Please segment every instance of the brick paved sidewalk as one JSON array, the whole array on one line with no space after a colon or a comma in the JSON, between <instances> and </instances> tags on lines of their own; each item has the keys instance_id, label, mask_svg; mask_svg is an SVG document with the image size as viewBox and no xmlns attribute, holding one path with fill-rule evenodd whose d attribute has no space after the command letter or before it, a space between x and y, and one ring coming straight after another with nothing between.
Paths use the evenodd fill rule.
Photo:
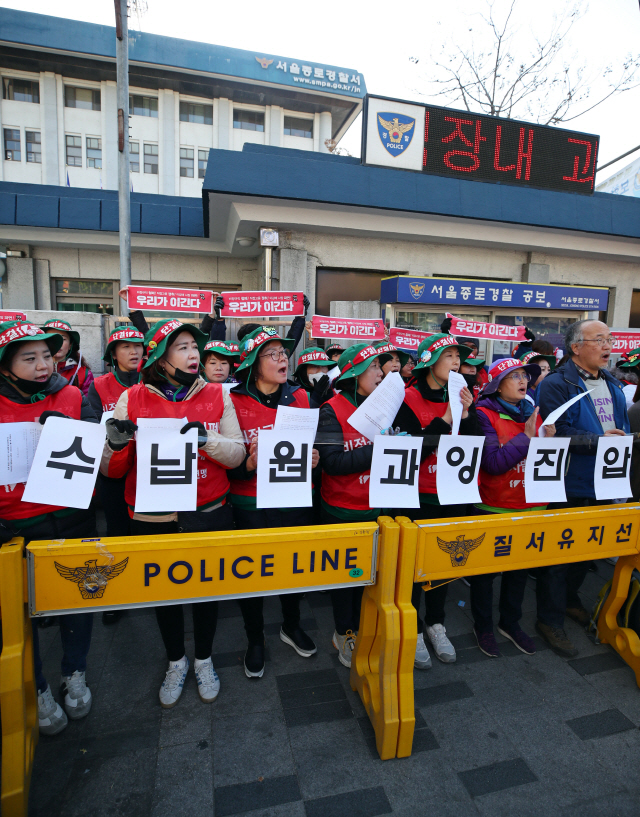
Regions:
<instances>
[{"instance_id":1,"label":"brick paved sidewalk","mask_svg":"<svg viewBox=\"0 0 640 817\"><path fill-rule=\"evenodd\" d=\"M171 711L162 711L157 693L167 665L153 611L128 612L114 627L104 627L97 614L87 676L95 698L91 714L53 738L40 738L33 775L30 814L36 817L114 817L245 815L256 817L373 817L380 814L415 815L580 817L640 814L640 693L631 670L606 646L595 645L577 625L567 621L567 632L581 652L573 661L559 658L537 639L538 653L529 658L501 639L502 658L490 660L478 651L471 630L468 590L460 581L450 587L446 625L458 652L457 663L415 672L417 730L411 759L379 761L370 724L330 643L333 627L329 594L311 594L303 602L303 625L318 642L318 655L304 660L279 640L279 600L270 598L265 605L269 654L263 679L247 680L241 667L245 640L237 603L223 602L213 661L222 683L219 699L209 707L199 701L192 669L180 703ZM40 631L45 672L55 691L59 676L60 642L57 627ZM600 562L598 574L588 573L583 596L590 605L613 568ZM522 626L534 635L535 583L529 579Z\"/></svg>"}]
</instances>

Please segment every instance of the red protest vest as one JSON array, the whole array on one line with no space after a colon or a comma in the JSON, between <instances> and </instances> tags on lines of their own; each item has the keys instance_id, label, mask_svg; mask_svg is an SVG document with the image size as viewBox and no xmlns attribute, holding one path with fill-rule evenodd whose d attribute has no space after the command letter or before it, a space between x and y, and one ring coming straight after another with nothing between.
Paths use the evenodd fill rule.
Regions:
<instances>
[{"instance_id":1,"label":"red protest vest","mask_svg":"<svg viewBox=\"0 0 640 817\"><path fill-rule=\"evenodd\" d=\"M267 407L251 396L244 394L237 394L231 389L230 395L235 408L237 417L248 453L252 442L256 440L260 429L272 429L276 418L277 408ZM254 473L251 479L243 480L231 480L231 494L252 497L256 497L257 487L257 477ZM303 388L298 388L293 394L294 401L291 405L298 408L310 408L307 393Z\"/></svg>"},{"instance_id":2,"label":"red protest vest","mask_svg":"<svg viewBox=\"0 0 640 817\"><path fill-rule=\"evenodd\" d=\"M449 406L448 402L442 403L437 403L425 400L416 387L408 386L405 391L404 401L417 417L422 429L426 428L436 417L442 417ZM420 465L419 478L419 494L437 494L436 484L437 452L433 451Z\"/></svg>"},{"instance_id":3,"label":"red protest vest","mask_svg":"<svg viewBox=\"0 0 640 817\"><path fill-rule=\"evenodd\" d=\"M370 469L364 472L342 475L330 475L326 473L322 474L321 496L328 505L352 510L370 510L369 497L369 487ZM333 409L342 430L345 452L373 443L366 437L355 430L348 422L349 417L356 411L356 407L340 394L326 401Z\"/></svg>"},{"instance_id":4,"label":"red protest vest","mask_svg":"<svg viewBox=\"0 0 640 817\"><path fill-rule=\"evenodd\" d=\"M137 384L129 389L128 405L128 417L136 424L140 417L147 418L187 418L187 422L201 421L207 430L219 431L220 422L224 409L222 385L208 383L192 398L178 402L172 402L151 391L143 384ZM197 507L202 507L224 497L229 489L229 483L225 468L207 456L199 448L197 468ZM125 489L125 500L130 507L135 507L137 468L136 459L126 476Z\"/></svg>"},{"instance_id":5,"label":"red protest vest","mask_svg":"<svg viewBox=\"0 0 640 817\"><path fill-rule=\"evenodd\" d=\"M72 361L72 365L67 366L63 364L59 364L55 370L71 384L77 369L77 377L75 385L77 385L80 389L84 385L87 375L88 370L86 366L81 365L78 369L77 361Z\"/></svg>"},{"instance_id":6,"label":"red protest vest","mask_svg":"<svg viewBox=\"0 0 640 817\"><path fill-rule=\"evenodd\" d=\"M46 411L57 411L73 419L81 419L82 394L78 388L72 386L63 388L57 392L36 403L22 404L16 403L0 395L0 422L4 423L27 422L34 422ZM26 519L59 510L65 506L46 505L21 501L26 483L20 483L0 487L0 518L9 519Z\"/></svg>"},{"instance_id":7,"label":"red protest vest","mask_svg":"<svg viewBox=\"0 0 640 817\"><path fill-rule=\"evenodd\" d=\"M526 502L525 494L524 481L526 457L516 465L503 474L493 475L488 473L481 467L479 473L479 489L482 503L492 507L511 509L538 508L547 506ZM512 439L524 431L525 424L506 418L497 412L484 407L478 407L478 411L484 413L489 420L496 433L501 446L505 445ZM541 427L542 421L538 415L536 426L536 431Z\"/></svg>"},{"instance_id":8,"label":"red protest vest","mask_svg":"<svg viewBox=\"0 0 640 817\"><path fill-rule=\"evenodd\" d=\"M118 381L112 372L107 373L94 379L94 385L101 401L103 412L109 411L113 411L120 396L127 388Z\"/></svg>"}]
</instances>

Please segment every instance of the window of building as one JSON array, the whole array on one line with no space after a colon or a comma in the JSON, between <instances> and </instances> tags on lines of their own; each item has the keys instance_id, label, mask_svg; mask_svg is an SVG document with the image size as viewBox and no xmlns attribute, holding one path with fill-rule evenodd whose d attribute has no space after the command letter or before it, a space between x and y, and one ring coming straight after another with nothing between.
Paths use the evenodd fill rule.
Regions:
<instances>
[{"instance_id":1,"label":"window of building","mask_svg":"<svg viewBox=\"0 0 640 817\"><path fill-rule=\"evenodd\" d=\"M75 166L82 167L82 144L80 136L74 136L66 135L66 164L69 166Z\"/></svg>"},{"instance_id":2,"label":"window of building","mask_svg":"<svg viewBox=\"0 0 640 817\"><path fill-rule=\"evenodd\" d=\"M234 108L233 115L233 127L236 129L241 129L264 132L264 113Z\"/></svg>"},{"instance_id":3,"label":"window of building","mask_svg":"<svg viewBox=\"0 0 640 817\"><path fill-rule=\"evenodd\" d=\"M55 284L55 294L56 306L57 310L90 312L113 315L114 283L110 282L79 280L64 280L56 279Z\"/></svg>"},{"instance_id":4,"label":"window of building","mask_svg":"<svg viewBox=\"0 0 640 817\"><path fill-rule=\"evenodd\" d=\"M66 107L97 111L101 111L101 98L99 89L96 90L69 86L65 86L65 105Z\"/></svg>"},{"instance_id":5,"label":"window of building","mask_svg":"<svg viewBox=\"0 0 640 817\"><path fill-rule=\"evenodd\" d=\"M203 179L205 178L206 171L207 167L208 156L209 150L198 150L198 178Z\"/></svg>"},{"instance_id":6,"label":"window of building","mask_svg":"<svg viewBox=\"0 0 640 817\"><path fill-rule=\"evenodd\" d=\"M136 173L140 172L139 146L139 142L135 141L130 141L129 145L130 149L130 171Z\"/></svg>"},{"instance_id":7,"label":"window of building","mask_svg":"<svg viewBox=\"0 0 640 817\"><path fill-rule=\"evenodd\" d=\"M194 178L194 150L189 148L180 148L180 176L183 177Z\"/></svg>"},{"instance_id":8,"label":"window of building","mask_svg":"<svg viewBox=\"0 0 640 817\"><path fill-rule=\"evenodd\" d=\"M19 79L3 77L3 99L26 102L39 103L39 82Z\"/></svg>"},{"instance_id":9,"label":"window of building","mask_svg":"<svg viewBox=\"0 0 640 817\"><path fill-rule=\"evenodd\" d=\"M212 125L213 121L213 105L197 104L180 101L180 121L201 124Z\"/></svg>"},{"instance_id":10,"label":"window of building","mask_svg":"<svg viewBox=\"0 0 640 817\"><path fill-rule=\"evenodd\" d=\"M26 137L26 156L27 162L36 163L41 163L41 133L37 131L26 131L25 135Z\"/></svg>"},{"instance_id":11,"label":"window of building","mask_svg":"<svg viewBox=\"0 0 640 817\"><path fill-rule=\"evenodd\" d=\"M295 136L313 139L313 120L297 118L289 116L284 116L284 136Z\"/></svg>"},{"instance_id":12,"label":"window of building","mask_svg":"<svg viewBox=\"0 0 640 817\"><path fill-rule=\"evenodd\" d=\"M4 128L4 145L5 151L4 156L7 161L21 161L20 129L10 129Z\"/></svg>"},{"instance_id":13,"label":"window of building","mask_svg":"<svg viewBox=\"0 0 640 817\"><path fill-rule=\"evenodd\" d=\"M129 100L129 113L132 115L158 118L158 99L154 97L148 97L137 95L130 95Z\"/></svg>"},{"instance_id":14,"label":"window of building","mask_svg":"<svg viewBox=\"0 0 640 817\"><path fill-rule=\"evenodd\" d=\"M102 167L102 162L101 139L96 137L87 137L86 142L87 167L101 169Z\"/></svg>"},{"instance_id":15,"label":"window of building","mask_svg":"<svg viewBox=\"0 0 640 817\"><path fill-rule=\"evenodd\" d=\"M148 144L144 144L144 173L153 174L158 174L158 145Z\"/></svg>"}]
</instances>

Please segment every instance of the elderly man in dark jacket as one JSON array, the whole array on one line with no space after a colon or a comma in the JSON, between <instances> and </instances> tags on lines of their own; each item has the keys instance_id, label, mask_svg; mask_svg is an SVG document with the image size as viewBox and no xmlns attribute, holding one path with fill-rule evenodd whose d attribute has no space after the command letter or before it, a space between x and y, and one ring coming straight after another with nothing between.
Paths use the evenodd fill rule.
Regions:
<instances>
[{"instance_id":1,"label":"elderly man in dark jacket","mask_svg":"<svg viewBox=\"0 0 640 817\"><path fill-rule=\"evenodd\" d=\"M602 321L584 320L571 325L565 336L565 349L570 358L561 368L551 373L541 382L539 400L541 417L545 418L554 410L578 394L588 391L590 396L573 404L556 422L557 436L571 438L569 463L565 479L567 502L554 507L579 507L597 504L594 487L594 470L598 439L602 436L626 435L630 430L623 387L606 369L612 351L612 340L609 329ZM565 613L582 625L588 624L589 615L577 594L588 569L588 562L572 564L541 568L537 582L538 614L537 629L554 650L564 656L574 656L577 652L563 630Z\"/></svg>"}]
</instances>

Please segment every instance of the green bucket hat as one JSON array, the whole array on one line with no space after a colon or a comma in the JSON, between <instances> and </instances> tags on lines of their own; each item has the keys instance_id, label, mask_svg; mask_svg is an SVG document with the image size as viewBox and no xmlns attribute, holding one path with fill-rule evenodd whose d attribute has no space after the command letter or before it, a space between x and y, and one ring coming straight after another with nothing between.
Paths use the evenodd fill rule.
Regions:
<instances>
[{"instance_id":1,"label":"green bucket hat","mask_svg":"<svg viewBox=\"0 0 640 817\"><path fill-rule=\"evenodd\" d=\"M29 322L23 321L7 321L0 324L0 362L4 356L8 347L11 343L25 341L44 340L47 344L52 355L53 355L61 348L63 341L62 336L58 333L46 333L40 328Z\"/></svg>"},{"instance_id":2,"label":"green bucket hat","mask_svg":"<svg viewBox=\"0 0 640 817\"><path fill-rule=\"evenodd\" d=\"M414 371L428 368L435 364L445 349L455 348L459 351L461 362L465 362L472 354L473 350L466 346L459 343L456 337L452 335L444 333L438 333L430 336L421 342L419 346L417 355L418 361L415 367Z\"/></svg>"},{"instance_id":3,"label":"green bucket hat","mask_svg":"<svg viewBox=\"0 0 640 817\"><path fill-rule=\"evenodd\" d=\"M463 363L474 366L477 368L484 367L486 360L469 356Z\"/></svg>"},{"instance_id":4,"label":"green bucket hat","mask_svg":"<svg viewBox=\"0 0 640 817\"><path fill-rule=\"evenodd\" d=\"M113 365L112 353L117 343L122 341L132 343L144 343L144 335L139 331L131 327L118 327L112 331L108 339L103 357L103 361L109 364Z\"/></svg>"},{"instance_id":5,"label":"green bucket hat","mask_svg":"<svg viewBox=\"0 0 640 817\"><path fill-rule=\"evenodd\" d=\"M203 357L209 352L214 352L222 356L232 358L232 363L238 363L240 356L239 344L228 341L212 340L205 345L202 355Z\"/></svg>"},{"instance_id":6,"label":"green bucket hat","mask_svg":"<svg viewBox=\"0 0 640 817\"><path fill-rule=\"evenodd\" d=\"M157 322L145 335L144 340L148 355L148 359L142 368L147 368L163 356L167 348L169 338L177 332L183 331L187 331L191 333L197 343L200 354L202 355L208 337L196 327L190 324L184 323L176 319L165 319Z\"/></svg>"},{"instance_id":7,"label":"green bucket hat","mask_svg":"<svg viewBox=\"0 0 640 817\"><path fill-rule=\"evenodd\" d=\"M351 345L343 352L338 362L341 372L334 384L350 379L353 379L364 373L373 359L380 356L380 353L371 345L364 343Z\"/></svg>"},{"instance_id":8,"label":"green bucket hat","mask_svg":"<svg viewBox=\"0 0 640 817\"><path fill-rule=\"evenodd\" d=\"M44 332L55 332L62 331L67 332L70 336L70 353L72 354L80 350L80 335L78 331L73 330L71 326L67 321L59 319L51 319L44 324L42 328Z\"/></svg>"},{"instance_id":9,"label":"green bucket hat","mask_svg":"<svg viewBox=\"0 0 640 817\"><path fill-rule=\"evenodd\" d=\"M400 350L396 346L385 340L373 344L374 347L380 355L380 365L383 365L391 359L391 352L395 352L399 357L401 368L405 366L411 356L408 353Z\"/></svg>"},{"instance_id":10,"label":"green bucket hat","mask_svg":"<svg viewBox=\"0 0 640 817\"><path fill-rule=\"evenodd\" d=\"M295 346L295 340L288 338L281 338L278 334L277 330L272 326L260 326L245 337L240 344L240 364L236 370L236 374L250 370L258 356L258 350L267 343L274 340L280 340L285 349L291 354Z\"/></svg>"},{"instance_id":11,"label":"green bucket hat","mask_svg":"<svg viewBox=\"0 0 640 817\"><path fill-rule=\"evenodd\" d=\"M617 364L617 368L633 368L640 365L640 347L635 349L631 350L622 357Z\"/></svg>"},{"instance_id":12,"label":"green bucket hat","mask_svg":"<svg viewBox=\"0 0 640 817\"><path fill-rule=\"evenodd\" d=\"M544 355L534 351L530 350L518 356L519 360L528 365L533 363L539 359L543 359L547 361L551 370L555 370L556 360L555 355Z\"/></svg>"},{"instance_id":13,"label":"green bucket hat","mask_svg":"<svg viewBox=\"0 0 640 817\"><path fill-rule=\"evenodd\" d=\"M320 367L324 367L328 370L335 366L335 362L329 359L325 351L317 347L309 347L301 351L298 361L294 374L299 376L301 369L309 364L315 365Z\"/></svg>"}]
</instances>

